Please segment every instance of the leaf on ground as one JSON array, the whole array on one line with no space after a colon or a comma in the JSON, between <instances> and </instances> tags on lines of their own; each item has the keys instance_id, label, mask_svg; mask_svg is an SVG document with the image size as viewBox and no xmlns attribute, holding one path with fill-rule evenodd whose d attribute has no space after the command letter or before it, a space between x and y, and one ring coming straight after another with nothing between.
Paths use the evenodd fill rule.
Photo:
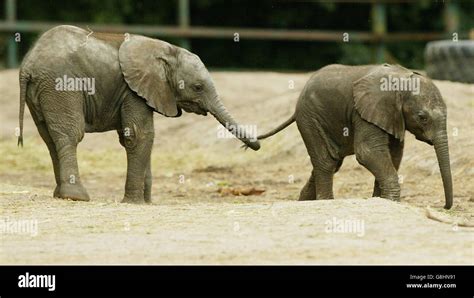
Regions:
<instances>
[{"instance_id":1,"label":"leaf on ground","mask_svg":"<svg viewBox=\"0 0 474 298\"><path fill-rule=\"evenodd\" d=\"M261 195L266 190L262 189L258 189L254 187L238 187L234 188L228 187L218 188L218 193L219 193L223 196L231 195L238 196L245 195L243 196L256 195Z\"/></svg>"}]
</instances>

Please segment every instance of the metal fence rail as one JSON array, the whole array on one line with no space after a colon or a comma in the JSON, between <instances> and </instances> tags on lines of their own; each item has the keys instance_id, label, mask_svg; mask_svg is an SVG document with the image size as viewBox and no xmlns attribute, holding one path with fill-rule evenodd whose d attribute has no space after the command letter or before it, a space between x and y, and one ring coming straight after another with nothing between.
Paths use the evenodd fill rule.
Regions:
<instances>
[{"instance_id":1,"label":"metal fence rail","mask_svg":"<svg viewBox=\"0 0 474 298\"><path fill-rule=\"evenodd\" d=\"M457 30L459 21L459 10L454 2L447 2L445 6L444 19L446 28L445 32L387 32L386 9L384 2L371 2L372 32L352 31L308 30L294 30L246 28L212 27L190 26L189 0L179 0L177 16L178 26L134 25L73 23L68 24L85 28L89 28L94 31L145 34L143 35L181 38L181 46L189 48L188 38L223 38L233 39L237 33L240 39L307 41L342 42L344 37L349 33L350 41L367 42L373 43L377 50L376 58L377 62L383 62L385 49L384 44L388 42L411 41L428 41L446 38L452 38L452 34ZM12 68L18 66L18 51L14 33L35 32L43 32L53 27L65 23L28 21L16 20L16 0L5 0L5 6L6 16L4 21L0 21L0 32L7 32L12 34L8 39L7 67ZM468 37L468 32L457 32L459 40Z\"/></svg>"}]
</instances>

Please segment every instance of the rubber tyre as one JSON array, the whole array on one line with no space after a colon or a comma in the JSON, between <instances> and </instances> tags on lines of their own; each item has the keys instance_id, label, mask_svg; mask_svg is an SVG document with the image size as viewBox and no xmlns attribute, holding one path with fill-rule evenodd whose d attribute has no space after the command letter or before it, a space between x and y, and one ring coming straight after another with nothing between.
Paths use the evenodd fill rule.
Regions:
<instances>
[{"instance_id":1,"label":"rubber tyre","mask_svg":"<svg viewBox=\"0 0 474 298\"><path fill-rule=\"evenodd\" d=\"M428 43L425 49L425 62L427 75L433 79L444 80L467 83L474 83L474 40L464 40L456 42L449 40L445 40L441 41L436 41Z\"/></svg>"}]
</instances>

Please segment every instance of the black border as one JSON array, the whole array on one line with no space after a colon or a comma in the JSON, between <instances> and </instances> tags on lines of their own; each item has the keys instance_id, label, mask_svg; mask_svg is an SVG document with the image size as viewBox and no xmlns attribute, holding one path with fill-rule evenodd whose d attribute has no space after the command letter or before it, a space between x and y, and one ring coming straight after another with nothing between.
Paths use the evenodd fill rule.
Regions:
<instances>
[{"instance_id":1,"label":"black border","mask_svg":"<svg viewBox=\"0 0 474 298\"><path fill-rule=\"evenodd\" d=\"M0 297L85 297L98 296L102 297L115 296L141 297L149 295L154 296L235 296L281 296L294 297L301 296L322 297L356 297L473 297L474 272L472 266L0 266ZM18 288L18 276L27 272L34 274L54 274L56 278L56 289L53 293L45 289ZM410 279L411 275L456 275L455 280L432 280L431 283L456 283L456 289L408 289L406 283L424 283Z\"/></svg>"}]
</instances>

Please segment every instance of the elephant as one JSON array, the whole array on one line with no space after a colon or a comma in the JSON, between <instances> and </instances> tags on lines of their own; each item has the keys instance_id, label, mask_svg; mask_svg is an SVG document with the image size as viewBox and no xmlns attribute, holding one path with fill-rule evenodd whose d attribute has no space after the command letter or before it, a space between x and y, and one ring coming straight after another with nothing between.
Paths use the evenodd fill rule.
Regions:
<instances>
[{"instance_id":1,"label":"elephant","mask_svg":"<svg viewBox=\"0 0 474 298\"><path fill-rule=\"evenodd\" d=\"M20 105L18 145L23 145L23 120L25 101L28 106L38 131L48 148L53 164L56 186L52 196L80 201L90 201L89 196L80 179L76 154L77 145L83 138L85 133L117 130L120 143L125 148L127 156L127 171L124 196L122 202L133 203L151 203L151 189L152 181L150 159L154 137L153 112L169 117L180 117L183 111L203 115L211 114L233 134L254 151L260 148L260 143L239 125L225 108L217 92L210 74L198 56L184 49L160 40L133 34L120 34L98 33L72 26L62 25L46 31L27 54L22 62L19 73L20 91Z\"/></svg>"},{"instance_id":2,"label":"elephant","mask_svg":"<svg viewBox=\"0 0 474 298\"><path fill-rule=\"evenodd\" d=\"M451 209L453 202L453 195L447 132L447 108L439 91L430 79L417 72L409 70L399 65L373 65L351 66L333 64L320 69L313 74L302 90L297 102L294 114L286 121L279 126L265 134L259 135L257 139L262 140L275 134L295 122L302 137L313 167L310 177L300 193L299 200L333 199L333 176L340 168L345 157L355 154L357 161L371 172L375 177L373 196L399 201L400 197L400 187L397 174L403 154L405 129L409 131L419 140L434 146L443 183L445 198L445 209Z\"/></svg>"}]
</instances>

